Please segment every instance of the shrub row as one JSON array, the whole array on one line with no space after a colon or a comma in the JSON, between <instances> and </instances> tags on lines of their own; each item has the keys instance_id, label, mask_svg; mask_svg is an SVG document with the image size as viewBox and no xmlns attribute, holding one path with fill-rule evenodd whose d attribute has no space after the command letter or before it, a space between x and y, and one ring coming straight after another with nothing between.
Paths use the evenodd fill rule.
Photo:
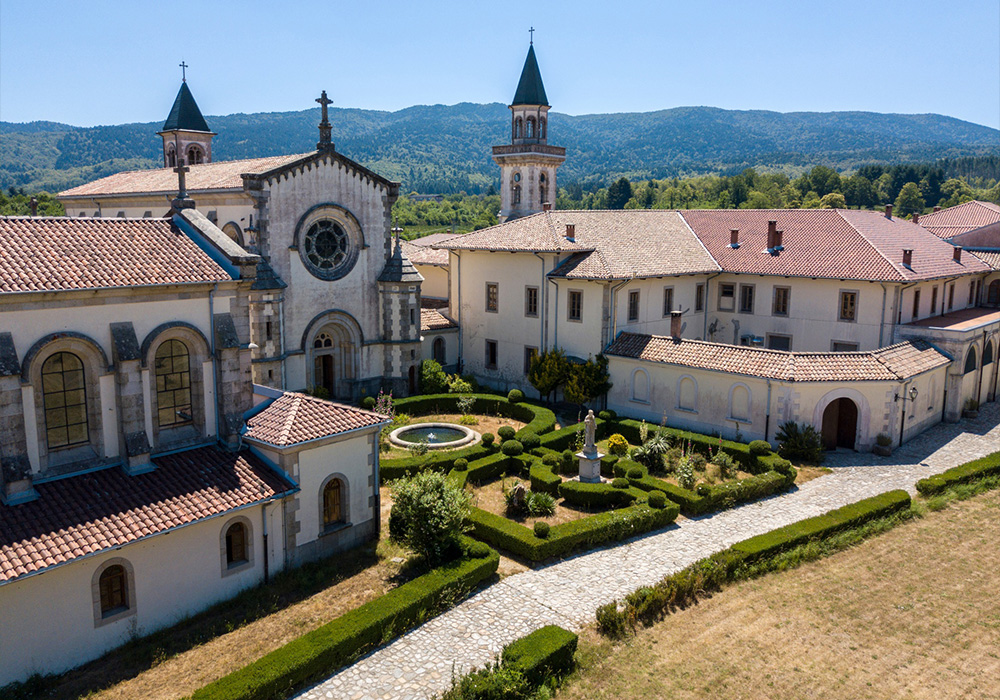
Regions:
<instances>
[{"instance_id":1,"label":"shrub row","mask_svg":"<svg viewBox=\"0 0 1000 700\"><path fill-rule=\"evenodd\" d=\"M558 494L569 503L587 508L610 508L630 505L640 497L645 495L640 491L633 488L619 489L608 483L589 483L577 481L564 481L558 487Z\"/></svg>"},{"instance_id":2,"label":"shrub row","mask_svg":"<svg viewBox=\"0 0 1000 700\"><path fill-rule=\"evenodd\" d=\"M918 481L916 487L919 493L926 496L937 494L950 487L978 480L989 476L1000 475L1000 451L947 470L944 472Z\"/></svg>"},{"instance_id":3,"label":"shrub row","mask_svg":"<svg viewBox=\"0 0 1000 700\"><path fill-rule=\"evenodd\" d=\"M504 665L510 666L521 672L532 685L539 685L549 677L562 675L573 668L578 639L577 635L556 625L549 625L513 642L503 649L501 658Z\"/></svg>"},{"instance_id":4,"label":"shrub row","mask_svg":"<svg viewBox=\"0 0 1000 700\"><path fill-rule=\"evenodd\" d=\"M732 457L738 464L741 470L753 474L767 470L759 462L757 455L752 454L747 444L711 437L706 435L668 427L664 428L654 425L649 425L650 432L660 430L678 440L689 442L692 450L707 457L721 449ZM641 422L631 419L624 419L608 426L608 431L620 433L632 444L640 445L640 438L639 433Z\"/></svg>"},{"instance_id":5,"label":"shrub row","mask_svg":"<svg viewBox=\"0 0 1000 700\"><path fill-rule=\"evenodd\" d=\"M561 478L552 471L551 467L539 461L532 461L529 471L529 477L532 491L547 493L558 497L560 485L563 483Z\"/></svg>"},{"instance_id":6,"label":"shrub row","mask_svg":"<svg viewBox=\"0 0 1000 700\"><path fill-rule=\"evenodd\" d=\"M475 399L472 410L475 414L496 415L527 423L517 434L531 433L541 435L552 431L556 424L556 417L551 409L525 401L511 402L505 397L481 393L472 395ZM458 411L458 400L464 395L454 394L431 394L404 398L394 401L394 406L398 412L404 412L414 416L429 415L439 413L454 413Z\"/></svg>"},{"instance_id":7,"label":"shrub row","mask_svg":"<svg viewBox=\"0 0 1000 700\"><path fill-rule=\"evenodd\" d=\"M381 459L380 464L380 482L384 483L411 476L421 471L428 469L439 471L447 471L452 469L456 460L463 458L470 462L492 454L492 450L479 443L468 447L442 452L431 452L422 456L413 456L391 459Z\"/></svg>"},{"instance_id":8,"label":"shrub row","mask_svg":"<svg viewBox=\"0 0 1000 700\"><path fill-rule=\"evenodd\" d=\"M195 692L191 700L273 700L286 697L290 691L305 684L328 676L367 650L386 642L420 623L441 605L454 600L460 595L496 573L500 559L496 552L486 548L484 558L463 558L443 565L379 597L292 641L251 664L225 676ZM471 544L469 548L470 553L484 554L484 548Z\"/></svg>"},{"instance_id":9,"label":"shrub row","mask_svg":"<svg viewBox=\"0 0 1000 700\"><path fill-rule=\"evenodd\" d=\"M582 426L581 424L575 424L548 433L544 435L540 435L540 443L542 447L561 452L566 449L574 449L576 437ZM596 423L595 437L599 440L604 434L607 423L599 419L595 419Z\"/></svg>"},{"instance_id":10,"label":"shrub row","mask_svg":"<svg viewBox=\"0 0 1000 700\"><path fill-rule=\"evenodd\" d=\"M716 485L701 484L696 491L687 490L673 484L645 474L641 479L629 479L632 485L645 491L659 490L664 492L668 499L678 504L685 515L700 515L730 508L738 504L763 498L789 489L795 483L796 473L793 467L789 466L784 472L770 471L739 480Z\"/></svg>"},{"instance_id":11,"label":"shrub row","mask_svg":"<svg viewBox=\"0 0 1000 700\"><path fill-rule=\"evenodd\" d=\"M744 562L751 562L763 557L770 556L791 548L815 538L826 537L839 531L857 526L876 518L885 516L910 507L911 500L909 494L904 490L894 490L848 505L825 514L804 520L734 544L731 549L739 555Z\"/></svg>"},{"instance_id":12,"label":"shrub row","mask_svg":"<svg viewBox=\"0 0 1000 700\"><path fill-rule=\"evenodd\" d=\"M675 504L666 503L664 508L658 509L642 504L602 513L551 527L548 537L544 539L538 538L531 529L498 515L476 508L471 509L469 520L473 527L472 536L528 560L539 561L552 557L565 555L578 548L589 548L608 541L616 541L666 526L675 520L680 510Z\"/></svg>"}]
</instances>

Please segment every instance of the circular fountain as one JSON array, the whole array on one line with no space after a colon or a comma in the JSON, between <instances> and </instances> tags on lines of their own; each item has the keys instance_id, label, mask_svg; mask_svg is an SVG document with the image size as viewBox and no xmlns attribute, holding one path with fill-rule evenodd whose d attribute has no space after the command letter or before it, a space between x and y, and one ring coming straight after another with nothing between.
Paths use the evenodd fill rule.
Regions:
<instances>
[{"instance_id":1,"label":"circular fountain","mask_svg":"<svg viewBox=\"0 0 1000 700\"><path fill-rule=\"evenodd\" d=\"M467 427L458 424L434 422L409 425L398 428L392 431L389 436L389 441L394 445L407 448L425 441L429 449L449 449L469 445L481 440L480 434Z\"/></svg>"}]
</instances>

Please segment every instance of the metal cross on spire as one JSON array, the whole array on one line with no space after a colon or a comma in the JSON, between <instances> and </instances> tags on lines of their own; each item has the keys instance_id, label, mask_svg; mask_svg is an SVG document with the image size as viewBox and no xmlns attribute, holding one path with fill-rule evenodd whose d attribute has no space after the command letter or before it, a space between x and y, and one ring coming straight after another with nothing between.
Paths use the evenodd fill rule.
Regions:
<instances>
[{"instance_id":1,"label":"metal cross on spire","mask_svg":"<svg viewBox=\"0 0 1000 700\"><path fill-rule=\"evenodd\" d=\"M182 68L182 82L186 82L186 68L190 66L184 62L182 58L182 63L178 66Z\"/></svg>"},{"instance_id":2,"label":"metal cross on spire","mask_svg":"<svg viewBox=\"0 0 1000 700\"><path fill-rule=\"evenodd\" d=\"M529 42L530 45L533 45L533 34L535 30L532 25L529 29L529 33L530 37Z\"/></svg>"},{"instance_id":3,"label":"metal cross on spire","mask_svg":"<svg viewBox=\"0 0 1000 700\"><path fill-rule=\"evenodd\" d=\"M328 107L333 101L328 98L325 90L322 90L321 97L314 100L322 106L322 115L321 122L319 126L320 134L320 140L317 146L317 150L333 150L334 146L332 142L332 128L328 118Z\"/></svg>"}]
</instances>

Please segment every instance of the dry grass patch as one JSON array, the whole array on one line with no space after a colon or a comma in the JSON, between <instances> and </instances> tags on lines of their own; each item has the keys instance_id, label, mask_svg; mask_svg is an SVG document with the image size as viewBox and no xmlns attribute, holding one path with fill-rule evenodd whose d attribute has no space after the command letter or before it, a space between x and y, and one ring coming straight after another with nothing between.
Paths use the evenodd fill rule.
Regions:
<instances>
[{"instance_id":1,"label":"dry grass patch","mask_svg":"<svg viewBox=\"0 0 1000 700\"><path fill-rule=\"evenodd\" d=\"M581 641L583 666L559 697L568 699L697 698L721 697L760 700L815 698L910 698L917 700L1000 697L1000 597L996 596L1000 569L1000 492L991 492L908 523L853 548L793 570L734 585L695 606L676 613L617 647L589 632Z\"/></svg>"}]
</instances>

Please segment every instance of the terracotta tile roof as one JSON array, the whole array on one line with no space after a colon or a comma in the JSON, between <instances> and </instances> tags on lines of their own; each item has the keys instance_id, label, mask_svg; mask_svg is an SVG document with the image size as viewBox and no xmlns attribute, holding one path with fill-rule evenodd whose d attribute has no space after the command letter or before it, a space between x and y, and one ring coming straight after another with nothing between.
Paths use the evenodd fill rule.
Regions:
<instances>
[{"instance_id":1,"label":"terracotta tile roof","mask_svg":"<svg viewBox=\"0 0 1000 700\"><path fill-rule=\"evenodd\" d=\"M153 459L156 470L132 477L115 467L35 485L38 500L14 506L0 505L0 583L88 555L112 549L176 527L270 499L292 487L248 451L228 453L214 447L205 447Z\"/></svg>"},{"instance_id":2,"label":"terracotta tile roof","mask_svg":"<svg viewBox=\"0 0 1000 700\"><path fill-rule=\"evenodd\" d=\"M681 212L684 218L724 271L738 273L884 281L904 281L980 272L988 269L977 261L953 262L953 247L910 222L899 218L888 219L880 212L852 210L787 210L693 210ZM783 231L783 249L777 256L766 253L768 220L776 220L778 229ZM902 266L902 248L914 249L912 269ZM739 229L740 248L733 249L730 245L730 229Z\"/></svg>"},{"instance_id":3,"label":"terracotta tile roof","mask_svg":"<svg viewBox=\"0 0 1000 700\"><path fill-rule=\"evenodd\" d=\"M242 189L243 183L241 175L262 173L288 164L313 154L296 154L230 161L223 161L191 166L186 176L186 186L189 193L223 189ZM178 184L177 175L171 167L157 169L121 172L59 193L58 198L88 197L106 195L158 193L176 194Z\"/></svg>"},{"instance_id":4,"label":"terracotta tile roof","mask_svg":"<svg viewBox=\"0 0 1000 700\"><path fill-rule=\"evenodd\" d=\"M950 359L923 341L909 341L870 352L824 353L802 353L720 344L694 340L676 340L671 337L623 333L607 348L606 354L616 356L701 369L793 382L828 381L898 381L949 363Z\"/></svg>"},{"instance_id":5,"label":"terracotta tile roof","mask_svg":"<svg viewBox=\"0 0 1000 700\"><path fill-rule=\"evenodd\" d=\"M447 250L431 248L426 245L419 245L411 241L406 241L401 241L403 252L410 261L415 264L433 265L447 267L449 263L449 253Z\"/></svg>"},{"instance_id":6,"label":"terracotta tile roof","mask_svg":"<svg viewBox=\"0 0 1000 700\"><path fill-rule=\"evenodd\" d=\"M282 447L330 436L356 429L379 425L388 421L386 417L372 412L294 392L286 392L247 421L247 428L244 438Z\"/></svg>"},{"instance_id":7,"label":"terracotta tile roof","mask_svg":"<svg viewBox=\"0 0 1000 700\"><path fill-rule=\"evenodd\" d=\"M1000 270L1000 251L993 250L987 251L983 251L970 249L966 249L966 252L971 253L981 260L993 270Z\"/></svg>"},{"instance_id":8,"label":"terracotta tile roof","mask_svg":"<svg viewBox=\"0 0 1000 700\"><path fill-rule=\"evenodd\" d=\"M102 219L55 217L0 217L0 292L52 291L229 280L230 276L187 236L176 230L169 219Z\"/></svg>"},{"instance_id":9,"label":"terracotta tile roof","mask_svg":"<svg viewBox=\"0 0 1000 700\"><path fill-rule=\"evenodd\" d=\"M452 328L458 328L458 324L445 316L436 309L421 308L421 331L427 331L440 330Z\"/></svg>"},{"instance_id":10,"label":"terracotta tile roof","mask_svg":"<svg viewBox=\"0 0 1000 700\"><path fill-rule=\"evenodd\" d=\"M519 250L543 252L577 251L550 274L555 277L586 279L627 279L633 277L652 277L715 272L720 269L704 247L677 212L664 210L587 211L574 210L558 210L525 217L439 244L444 249ZM574 226L574 238L571 242L565 236L567 224Z\"/></svg>"},{"instance_id":11,"label":"terracotta tile roof","mask_svg":"<svg viewBox=\"0 0 1000 700\"><path fill-rule=\"evenodd\" d=\"M410 241L413 245L429 247L464 234L446 233L435 233L413 239Z\"/></svg>"},{"instance_id":12,"label":"terracotta tile roof","mask_svg":"<svg viewBox=\"0 0 1000 700\"><path fill-rule=\"evenodd\" d=\"M995 223L1000 222L1000 206L993 203L974 200L922 216L919 221L920 225L941 238L948 238Z\"/></svg>"}]
</instances>

